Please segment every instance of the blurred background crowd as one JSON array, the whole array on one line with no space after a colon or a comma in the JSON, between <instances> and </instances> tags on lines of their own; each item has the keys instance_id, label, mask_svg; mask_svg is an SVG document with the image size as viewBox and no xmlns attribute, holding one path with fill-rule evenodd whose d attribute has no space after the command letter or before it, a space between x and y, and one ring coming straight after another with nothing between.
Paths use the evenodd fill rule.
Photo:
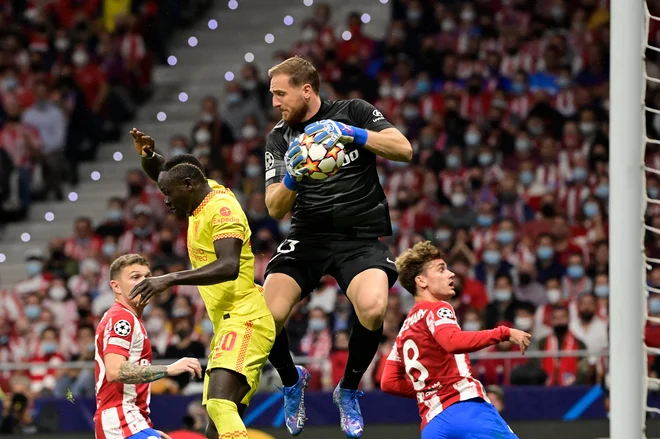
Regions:
<instances>
[{"instance_id":1,"label":"blurred background crowd","mask_svg":"<svg viewBox=\"0 0 660 439\"><path fill-rule=\"evenodd\" d=\"M488 384L534 384L561 386L599 382L605 373L608 341L608 130L609 6L607 0L477 0L465 1L393 0L390 27L384 40L378 42L364 35L361 13L335 18L327 5L316 3L314 17L302 23L299 42L288 51L274 53L273 64L297 53L313 62L321 74L323 99L362 98L371 102L413 142L415 153L411 164L379 160L379 174L390 203L394 235L385 239L395 255L421 240L430 240L445 251L450 269L456 273L456 296L452 301L464 331L507 325L533 333L537 351L586 351L590 354L544 359L475 359L474 374ZM5 3L0 19L0 168L17 171L0 173L0 191L6 210L27 209L31 198L49 196L43 182L60 198L63 164L74 169L78 160L93 160L99 142L112 137L121 123L130 120L135 106L148 97L151 66L164 58L167 31L178 24L182 14L163 14L161 2L145 1L119 21L107 21L92 0L63 2L53 1L15 13ZM154 275L187 268L186 225L165 209L162 195L139 169L126 175L127 195L108 199L107 220L96 225L82 215L73 225L72 234L52 241L47 249L33 249L27 254L25 280L3 291L0 312L0 362L40 362L28 371L32 393L62 395L69 387L75 395L94 395L93 370L80 373L49 368L49 364L71 360L93 360L94 325L114 300L107 280L109 263L120 254L138 252L149 257ZM191 152L205 165L208 176L233 189L243 204L252 228L257 282L262 282L266 264L290 227L290 217L278 222L268 216L264 203L263 139L281 116L271 108L268 78L249 62L227 86L227 99L205 98L199 103L199 122L170 139L157 139L157 149L167 156ZM297 307L287 326L293 353L313 359L311 389L331 389L344 373L353 309L332 278L325 278L311 296ZM145 311L145 320L156 358L205 357L213 330L195 287L177 287L160 295ZM381 369L413 298L397 284L391 291L381 348L363 385L367 389L378 385ZM154 392L194 392L200 385L183 377L154 385ZM660 347L660 327L648 323L647 344ZM650 256L659 257L660 240L651 234L646 242ZM652 176L647 181L649 198L659 197L660 179ZM647 123L652 136L660 135L660 116L650 115ZM660 210L655 206L647 212L649 224L660 229ZM658 149L648 148L648 165L660 169ZM649 272L648 284L660 288L660 267ZM649 301L650 314L660 317L660 298ZM159 37L140 31L151 23L162 29ZM350 40L342 39L334 22L350 29ZM515 349L507 342L487 350L500 353ZM658 88L648 87L649 101L660 103ZM7 390L10 376L5 372L0 381ZM649 37L660 42L659 27ZM648 2L656 10L658 0Z\"/></svg>"}]
</instances>

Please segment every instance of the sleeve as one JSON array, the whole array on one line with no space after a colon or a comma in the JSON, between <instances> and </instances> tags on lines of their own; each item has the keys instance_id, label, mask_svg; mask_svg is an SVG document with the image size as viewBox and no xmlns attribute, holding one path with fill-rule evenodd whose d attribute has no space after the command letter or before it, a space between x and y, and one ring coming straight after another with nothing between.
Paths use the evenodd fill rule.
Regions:
<instances>
[{"instance_id":1,"label":"sleeve","mask_svg":"<svg viewBox=\"0 0 660 439\"><path fill-rule=\"evenodd\" d=\"M452 307L448 303L442 302L429 316L427 323L430 331L436 341L445 351L451 354L458 354L475 352L487 347L507 340L510 335L510 329L504 326L500 326L492 330L474 331L462 331L456 320L455 313Z\"/></svg>"},{"instance_id":2,"label":"sleeve","mask_svg":"<svg viewBox=\"0 0 660 439\"><path fill-rule=\"evenodd\" d=\"M376 132L382 131L388 128L393 128L392 124L386 120L383 114L371 104L361 99L351 99L350 113L351 119L355 122L355 126Z\"/></svg>"},{"instance_id":3,"label":"sleeve","mask_svg":"<svg viewBox=\"0 0 660 439\"><path fill-rule=\"evenodd\" d=\"M232 238L244 240L247 233L247 220L243 211L237 199L230 195L224 195L217 198L214 208L214 212L211 219L212 235L213 242L221 239Z\"/></svg>"},{"instance_id":4,"label":"sleeve","mask_svg":"<svg viewBox=\"0 0 660 439\"><path fill-rule=\"evenodd\" d=\"M109 353L113 353L121 355L128 358L134 337L134 331L141 329L135 327L135 321L134 316L127 311L122 311L113 314L108 320L104 329L103 346L103 356Z\"/></svg>"},{"instance_id":5,"label":"sleeve","mask_svg":"<svg viewBox=\"0 0 660 439\"><path fill-rule=\"evenodd\" d=\"M281 133L275 131L271 131L266 139L265 152L265 183L266 187L272 184L281 182L287 172L284 159L288 146L288 145Z\"/></svg>"},{"instance_id":6,"label":"sleeve","mask_svg":"<svg viewBox=\"0 0 660 439\"><path fill-rule=\"evenodd\" d=\"M404 365L401 359L396 343L395 343L389 355L386 360L385 366L382 373L380 386L383 392L399 396L411 398L415 398L417 393L414 389L411 382L406 375Z\"/></svg>"}]
</instances>

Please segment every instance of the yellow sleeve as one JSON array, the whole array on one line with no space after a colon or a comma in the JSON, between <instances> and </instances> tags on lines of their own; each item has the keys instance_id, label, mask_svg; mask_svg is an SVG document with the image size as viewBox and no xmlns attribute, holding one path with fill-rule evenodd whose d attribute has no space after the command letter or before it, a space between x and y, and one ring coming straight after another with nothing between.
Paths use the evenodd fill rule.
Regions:
<instances>
[{"instance_id":1,"label":"yellow sleeve","mask_svg":"<svg viewBox=\"0 0 660 439\"><path fill-rule=\"evenodd\" d=\"M225 188L216 181L212 179L207 179L207 182L211 188L215 190L220 190Z\"/></svg>"},{"instance_id":2,"label":"yellow sleeve","mask_svg":"<svg viewBox=\"0 0 660 439\"><path fill-rule=\"evenodd\" d=\"M214 207L211 220L212 230L212 239L214 242L220 239L232 238L244 240L246 236L248 227L246 218L241 206L236 198L230 195L224 195L218 197Z\"/></svg>"}]
</instances>

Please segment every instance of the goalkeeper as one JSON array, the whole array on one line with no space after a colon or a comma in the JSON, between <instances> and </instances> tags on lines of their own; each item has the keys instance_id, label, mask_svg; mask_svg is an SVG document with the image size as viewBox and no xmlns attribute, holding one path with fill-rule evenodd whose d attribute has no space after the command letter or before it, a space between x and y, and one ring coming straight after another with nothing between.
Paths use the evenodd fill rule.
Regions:
<instances>
[{"instance_id":1,"label":"goalkeeper","mask_svg":"<svg viewBox=\"0 0 660 439\"><path fill-rule=\"evenodd\" d=\"M289 352L288 339L283 327L294 305L314 289L323 275L332 275L354 305L357 317L350 336L348 361L343 378L333 393L333 399L340 412L340 424L345 435L350 438L362 437L363 421L358 402L360 381L378 349L389 290L397 278L393 254L378 238L392 234L388 204L376 170L377 156L404 163L412 159L412 147L400 131L391 125L377 109L363 100L323 101L319 96L320 80L316 68L301 58L294 56L269 70L273 105L281 111L282 119L268 136L265 149L266 204L270 215L279 220L293 208L292 230L268 264L264 287L267 304L274 317L279 334L268 358L279 373L283 383L286 426L294 437L302 431L305 419L303 392L309 379L309 372L303 367L295 366ZM298 136L304 132L319 142L329 138L328 148L341 141L346 147L346 159L338 173L322 181L304 177L308 170L302 166Z\"/></svg>"}]
</instances>

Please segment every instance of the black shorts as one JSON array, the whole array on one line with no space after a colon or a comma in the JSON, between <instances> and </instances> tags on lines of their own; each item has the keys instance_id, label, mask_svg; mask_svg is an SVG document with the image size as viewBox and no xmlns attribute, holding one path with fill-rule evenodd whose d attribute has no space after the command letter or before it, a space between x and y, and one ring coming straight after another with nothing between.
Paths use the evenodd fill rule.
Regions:
<instances>
[{"instance_id":1,"label":"black shorts","mask_svg":"<svg viewBox=\"0 0 660 439\"><path fill-rule=\"evenodd\" d=\"M363 271L372 268L382 269L387 274L390 289L399 277L394 264L394 257L386 244L376 239L370 239L343 241L320 241L287 239L279 247L266 268L265 277L272 273L283 273L294 279L301 288L303 299L317 287L322 275L329 275L335 278L340 288L345 292L353 278Z\"/></svg>"}]
</instances>

